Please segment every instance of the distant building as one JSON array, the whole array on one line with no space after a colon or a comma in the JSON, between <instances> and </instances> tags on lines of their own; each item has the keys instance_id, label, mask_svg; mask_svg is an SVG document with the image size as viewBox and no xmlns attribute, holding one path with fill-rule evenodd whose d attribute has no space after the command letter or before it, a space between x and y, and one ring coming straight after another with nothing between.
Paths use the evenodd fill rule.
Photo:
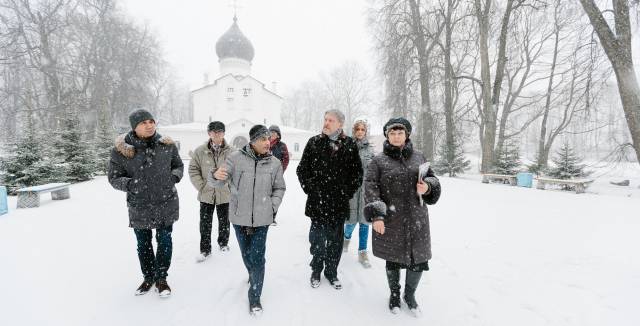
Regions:
<instances>
[{"instance_id":1,"label":"distant building","mask_svg":"<svg viewBox=\"0 0 640 326\"><path fill-rule=\"evenodd\" d=\"M248 141L248 131L254 124L263 124L267 126L275 124L280 126L283 140L288 146L292 159L299 159L308 139L316 133L281 125L281 116L283 105L283 98L277 94L275 89L268 89L265 84L251 76L251 67L255 52L252 43L241 31L238 25L237 18L234 16L232 25L216 42L216 53L218 57L220 76L211 83L205 77L205 83L202 87L192 91L194 122L168 126L160 126L159 131L176 139L180 144L180 153L183 158L189 158L189 152L206 141L207 137L206 127L209 122L217 120L223 122L227 127L225 138L236 148L244 146Z\"/></svg>"}]
</instances>

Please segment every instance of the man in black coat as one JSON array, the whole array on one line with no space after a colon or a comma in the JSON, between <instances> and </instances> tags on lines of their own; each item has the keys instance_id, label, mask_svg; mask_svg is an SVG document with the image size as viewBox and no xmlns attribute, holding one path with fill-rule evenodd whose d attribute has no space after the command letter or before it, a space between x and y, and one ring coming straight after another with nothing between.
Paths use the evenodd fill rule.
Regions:
<instances>
[{"instance_id":1,"label":"man in black coat","mask_svg":"<svg viewBox=\"0 0 640 326\"><path fill-rule=\"evenodd\" d=\"M136 295L146 294L154 283L161 297L170 297L171 290L166 281L167 273L171 262L172 250L172 224L179 219L179 200L175 184L179 182L183 174L183 163L179 156L175 143L168 137L164 137L156 133L155 119L148 111L140 109L133 112L129 117L132 130L126 134L120 135L116 140L115 148L111 152L108 177L110 183L116 190L126 191L130 225L134 230L137 240L137 249L144 280L136 291ZM152 244L152 229L156 229L157 251L154 255Z\"/></svg>"},{"instance_id":2,"label":"man in black coat","mask_svg":"<svg viewBox=\"0 0 640 326\"><path fill-rule=\"evenodd\" d=\"M345 135L342 129L345 117L343 113L337 110L325 111L323 130L321 134L310 138L304 149L302 158L297 169L297 174L303 191L308 195L304 214L311 218L311 225L309 233L310 251L313 258L310 264L312 271L310 282L313 288L320 286L320 275L324 268L324 274L334 288L341 289L342 285L337 277L337 268L341 257L344 233L344 221L349 218L350 211L349 202L362 183L362 168L357 145L353 139Z\"/></svg>"}]
</instances>

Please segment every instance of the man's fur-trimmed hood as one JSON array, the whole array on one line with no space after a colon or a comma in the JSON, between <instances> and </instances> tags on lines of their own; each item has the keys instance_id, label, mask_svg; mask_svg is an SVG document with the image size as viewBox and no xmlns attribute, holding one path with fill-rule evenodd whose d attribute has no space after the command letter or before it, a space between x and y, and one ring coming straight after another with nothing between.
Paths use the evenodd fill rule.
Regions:
<instances>
[{"instance_id":1,"label":"man's fur-trimmed hood","mask_svg":"<svg viewBox=\"0 0 640 326\"><path fill-rule=\"evenodd\" d=\"M128 133L122 134L116 137L115 142L115 147L118 152L124 156L130 159L134 157L136 149L134 145L133 145L126 141L134 137L132 132ZM153 139L155 142L160 143L166 145L174 145L175 141L168 136L162 136L156 133Z\"/></svg>"}]
</instances>

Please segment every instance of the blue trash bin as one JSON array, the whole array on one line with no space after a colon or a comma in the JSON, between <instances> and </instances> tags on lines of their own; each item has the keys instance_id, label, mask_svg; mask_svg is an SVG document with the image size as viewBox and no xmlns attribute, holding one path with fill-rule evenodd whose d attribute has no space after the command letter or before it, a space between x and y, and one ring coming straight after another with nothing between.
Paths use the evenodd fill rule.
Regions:
<instances>
[{"instance_id":1,"label":"blue trash bin","mask_svg":"<svg viewBox=\"0 0 640 326\"><path fill-rule=\"evenodd\" d=\"M5 186L0 186L0 215L7 214L8 212L7 191Z\"/></svg>"},{"instance_id":2,"label":"blue trash bin","mask_svg":"<svg viewBox=\"0 0 640 326\"><path fill-rule=\"evenodd\" d=\"M522 173L517 173L516 177L517 181L517 186L530 188L532 187L533 179L533 173L532 173L520 172Z\"/></svg>"}]
</instances>

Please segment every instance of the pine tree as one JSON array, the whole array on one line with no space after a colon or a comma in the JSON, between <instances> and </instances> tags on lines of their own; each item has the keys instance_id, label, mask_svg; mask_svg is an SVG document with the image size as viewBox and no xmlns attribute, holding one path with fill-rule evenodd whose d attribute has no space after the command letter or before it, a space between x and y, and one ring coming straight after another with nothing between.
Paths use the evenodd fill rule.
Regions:
<instances>
[{"instance_id":1,"label":"pine tree","mask_svg":"<svg viewBox=\"0 0 640 326\"><path fill-rule=\"evenodd\" d=\"M584 171L585 165L581 163L582 159L576 155L568 143L565 142L562 148L555 153L558 155L551 159L555 166L549 169L548 176L558 179L570 179L584 177L588 176L591 172Z\"/></svg>"},{"instance_id":2,"label":"pine tree","mask_svg":"<svg viewBox=\"0 0 640 326\"><path fill-rule=\"evenodd\" d=\"M514 143L505 143L502 148L499 148L496 152L496 157L494 163L493 172L497 174L510 175L514 175L519 171L521 164L520 158L519 149Z\"/></svg>"},{"instance_id":3,"label":"pine tree","mask_svg":"<svg viewBox=\"0 0 640 326\"><path fill-rule=\"evenodd\" d=\"M22 130L21 135L15 142L10 143L6 150L8 155L0 159L0 170L2 170L2 183L8 187L10 193L14 193L19 188L44 184L57 181L60 175L58 167L52 159L48 156L43 147L39 136L35 128L31 117L31 113L27 111L27 116L26 127Z\"/></svg>"},{"instance_id":4,"label":"pine tree","mask_svg":"<svg viewBox=\"0 0 640 326\"><path fill-rule=\"evenodd\" d=\"M76 182L89 180L92 178L95 170L95 161L90 152L89 147L86 141L82 140L82 134L80 128L80 123L76 114L68 113L61 122L60 129L56 132L56 136L53 145L55 156L62 166L64 174L63 181Z\"/></svg>"},{"instance_id":5,"label":"pine tree","mask_svg":"<svg viewBox=\"0 0 640 326\"><path fill-rule=\"evenodd\" d=\"M539 162L538 157L541 154L537 154L535 161L528 165L527 164L527 168L528 172L532 173L538 176L542 175L546 173L548 169L548 166L539 164L536 162Z\"/></svg>"},{"instance_id":6,"label":"pine tree","mask_svg":"<svg viewBox=\"0 0 640 326\"><path fill-rule=\"evenodd\" d=\"M102 114L99 120L94 145L95 161L96 165L95 170L98 174L107 174L108 165L110 158L111 149L113 148L114 144L115 133L108 118L107 118L106 114Z\"/></svg>"},{"instance_id":7,"label":"pine tree","mask_svg":"<svg viewBox=\"0 0 640 326\"><path fill-rule=\"evenodd\" d=\"M444 142L442 143L437 152L437 158L432 167L433 171L438 175L448 174L450 177L454 177L458 174L463 173L470 168L470 160L467 160L464 155L464 151L461 145L456 140L452 149Z\"/></svg>"}]
</instances>

